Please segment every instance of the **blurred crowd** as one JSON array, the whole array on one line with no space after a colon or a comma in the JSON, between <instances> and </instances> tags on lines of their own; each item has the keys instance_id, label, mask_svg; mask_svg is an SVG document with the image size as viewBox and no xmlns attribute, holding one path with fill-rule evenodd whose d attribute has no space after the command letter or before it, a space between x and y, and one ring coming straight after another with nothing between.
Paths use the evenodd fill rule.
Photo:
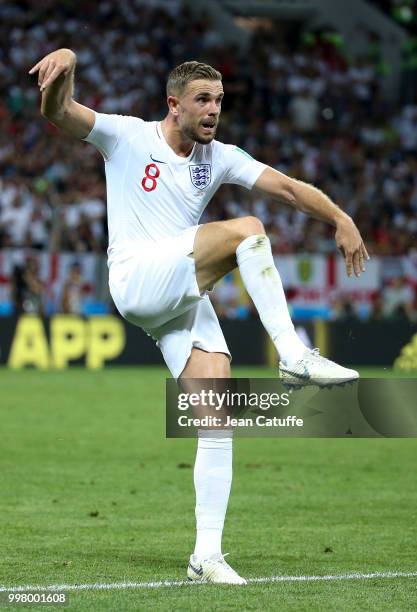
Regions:
<instances>
[{"instance_id":1,"label":"blurred crowd","mask_svg":"<svg viewBox=\"0 0 417 612\"><path fill-rule=\"evenodd\" d=\"M373 254L405 255L417 249L417 106L412 103L390 107L381 94L381 74L372 54L348 60L342 48L326 35L306 36L282 24L255 30L245 55L225 41L206 14L198 17L176 0L166 3L137 0L95 2L85 0L81 8L74 2L49 0L20 0L0 5L0 247L31 247L39 250L99 253L105 252L107 238L103 160L93 147L63 136L39 114L40 97L35 78L28 75L29 68L50 51L66 46L77 53L76 100L100 112L130 114L150 120L161 119L166 112L165 83L168 70L183 61L197 58L213 65L223 73L226 96L218 139L239 145L254 157L294 177L315 184L354 217ZM302 252L329 253L334 251L333 229L298 212L228 184L222 187L204 214L203 222L252 214L263 220L276 255Z\"/></svg>"},{"instance_id":2,"label":"blurred crowd","mask_svg":"<svg viewBox=\"0 0 417 612\"><path fill-rule=\"evenodd\" d=\"M70 266L66 274L62 279L58 279L51 287L42 277L38 259L30 255L23 264L15 265L12 272L11 283L11 302L14 306L14 312L18 314L26 313L47 316L59 312L65 314L97 314L97 310L89 308L91 300L91 288L83 277L82 262L74 261ZM7 310L4 314L10 314Z\"/></svg>"},{"instance_id":3,"label":"blurred crowd","mask_svg":"<svg viewBox=\"0 0 417 612\"><path fill-rule=\"evenodd\" d=\"M356 321L367 321L371 322L384 320L405 322L417 324L417 293L406 277L398 276L384 283L382 288L371 293L370 298L365 304L356 302L349 295L342 292L329 292L328 307L322 311L321 316L329 320L342 321L348 324ZM256 308L246 292L239 276L236 271L227 275L217 284L211 297L218 315L222 318L237 320L245 319L256 315ZM295 289L287 287L287 296L293 319L306 319L311 317L306 316L307 309L303 307L304 314L300 317L292 307L291 295ZM312 315L313 318L318 315Z\"/></svg>"},{"instance_id":4,"label":"blurred crowd","mask_svg":"<svg viewBox=\"0 0 417 612\"><path fill-rule=\"evenodd\" d=\"M417 324L417 295L415 290L405 277L399 276L385 284L382 291L375 292L364 315L362 311L352 301L341 296L337 297L333 302L330 315L330 319L343 321L347 323L361 320L374 321L388 320L395 321L400 321Z\"/></svg>"}]
</instances>

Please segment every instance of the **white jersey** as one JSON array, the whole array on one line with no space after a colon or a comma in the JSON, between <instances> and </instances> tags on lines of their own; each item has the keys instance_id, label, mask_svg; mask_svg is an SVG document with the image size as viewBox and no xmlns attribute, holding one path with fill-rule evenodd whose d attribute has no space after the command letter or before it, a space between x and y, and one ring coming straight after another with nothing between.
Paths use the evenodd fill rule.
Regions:
<instances>
[{"instance_id":1,"label":"white jersey","mask_svg":"<svg viewBox=\"0 0 417 612\"><path fill-rule=\"evenodd\" d=\"M205 208L222 183L234 183L250 189L266 166L252 158L238 147L221 143L215 140L206 145L196 143L188 157L179 157L166 142L159 122L146 122L136 117L95 113L95 125L85 140L101 151L105 161L109 238L108 258L110 263L122 261L134 253L140 253L141 245L149 241L156 242L161 239L177 235L190 227L197 225Z\"/></svg>"}]
</instances>

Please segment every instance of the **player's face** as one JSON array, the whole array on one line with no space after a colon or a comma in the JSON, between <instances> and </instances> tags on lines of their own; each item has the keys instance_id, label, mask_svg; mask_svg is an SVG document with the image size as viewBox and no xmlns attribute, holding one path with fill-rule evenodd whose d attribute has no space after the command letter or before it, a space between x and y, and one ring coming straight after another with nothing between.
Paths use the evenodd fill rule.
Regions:
<instances>
[{"instance_id":1,"label":"player's face","mask_svg":"<svg viewBox=\"0 0 417 612\"><path fill-rule=\"evenodd\" d=\"M221 81L199 79L189 83L184 92L178 100L178 125L183 136L201 144L208 144L214 139L218 125L221 108L221 104L224 94Z\"/></svg>"}]
</instances>

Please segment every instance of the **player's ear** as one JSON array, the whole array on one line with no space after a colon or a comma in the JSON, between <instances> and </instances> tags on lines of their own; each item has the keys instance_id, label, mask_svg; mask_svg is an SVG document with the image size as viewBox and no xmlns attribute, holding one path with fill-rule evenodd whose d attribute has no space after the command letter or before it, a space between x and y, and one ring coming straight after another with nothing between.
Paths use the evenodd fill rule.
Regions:
<instances>
[{"instance_id":1,"label":"player's ear","mask_svg":"<svg viewBox=\"0 0 417 612\"><path fill-rule=\"evenodd\" d=\"M179 112L179 99L175 96L168 96L167 101L170 113L174 115L174 116L178 116Z\"/></svg>"}]
</instances>

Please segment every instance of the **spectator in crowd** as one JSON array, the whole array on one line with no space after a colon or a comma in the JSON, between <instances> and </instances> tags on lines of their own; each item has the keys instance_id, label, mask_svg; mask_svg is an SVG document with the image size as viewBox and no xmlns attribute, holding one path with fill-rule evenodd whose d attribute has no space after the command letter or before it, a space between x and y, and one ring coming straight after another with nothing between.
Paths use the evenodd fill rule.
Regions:
<instances>
[{"instance_id":1,"label":"spectator in crowd","mask_svg":"<svg viewBox=\"0 0 417 612\"><path fill-rule=\"evenodd\" d=\"M12 285L11 290L13 302L15 306L16 312L18 314L24 313L24 292L25 288L24 275L24 268L19 265L14 267L12 274Z\"/></svg>"},{"instance_id":2,"label":"spectator in crowd","mask_svg":"<svg viewBox=\"0 0 417 612\"><path fill-rule=\"evenodd\" d=\"M312 92L305 88L293 97L290 104L290 112L294 128L297 132L314 134L318 126L319 112L319 103L316 96Z\"/></svg>"},{"instance_id":3,"label":"spectator in crowd","mask_svg":"<svg viewBox=\"0 0 417 612\"><path fill-rule=\"evenodd\" d=\"M375 296L372 302L372 306L369 315L369 321L381 321L385 319L384 310L384 303L382 295L378 292Z\"/></svg>"},{"instance_id":4,"label":"spectator in crowd","mask_svg":"<svg viewBox=\"0 0 417 612\"><path fill-rule=\"evenodd\" d=\"M26 245L26 240L29 229L31 214L31 207L29 202L24 200L20 192L15 192L14 196L11 201L9 206L3 208L1 218L2 231L7 245L19 246L21 247Z\"/></svg>"},{"instance_id":5,"label":"spectator in crowd","mask_svg":"<svg viewBox=\"0 0 417 612\"><path fill-rule=\"evenodd\" d=\"M44 315L44 286L39 274L39 264L37 259L33 257L28 257L25 267L21 266L16 266L13 273L12 291L17 313L23 313Z\"/></svg>"},{"instance_id":6,"label":"spectator in crowd","mask_svg":"<svg viewBox=\"0 0 417 612\"><path fill-rule=\"evenodd\" d=\"M354 307L350 301L344 297L340 297L335 303L332 310L332 319L335 320L342 321L346 323L356 322L360 320Z\"/></svg>"},{"instance_id":7,"label":"spectator in crowd","mask_svg":"<svg viewBox=\"0 0 417 612\"><path fill-rule=\"evenodd\" d=\"M69 275L63 286L61 311L66 314L81 314L83 306L83 283L81 275L81 265L77 262L75 262L71 265Z\"/></svg>"},{"instance_id":8,"label":"spectator in crowd","mask_svg":"<svg viewBox=\"0 0 417 612\"><path fill-rule=\"evenodd\" d=\"M404 278L399 276L391 281L390 285L384 290L384 313L385 317L394 319L395 318L407 319L411 321L415 319L414 300L414 290L409 286Z\"/></svg>"}]
</instances>

